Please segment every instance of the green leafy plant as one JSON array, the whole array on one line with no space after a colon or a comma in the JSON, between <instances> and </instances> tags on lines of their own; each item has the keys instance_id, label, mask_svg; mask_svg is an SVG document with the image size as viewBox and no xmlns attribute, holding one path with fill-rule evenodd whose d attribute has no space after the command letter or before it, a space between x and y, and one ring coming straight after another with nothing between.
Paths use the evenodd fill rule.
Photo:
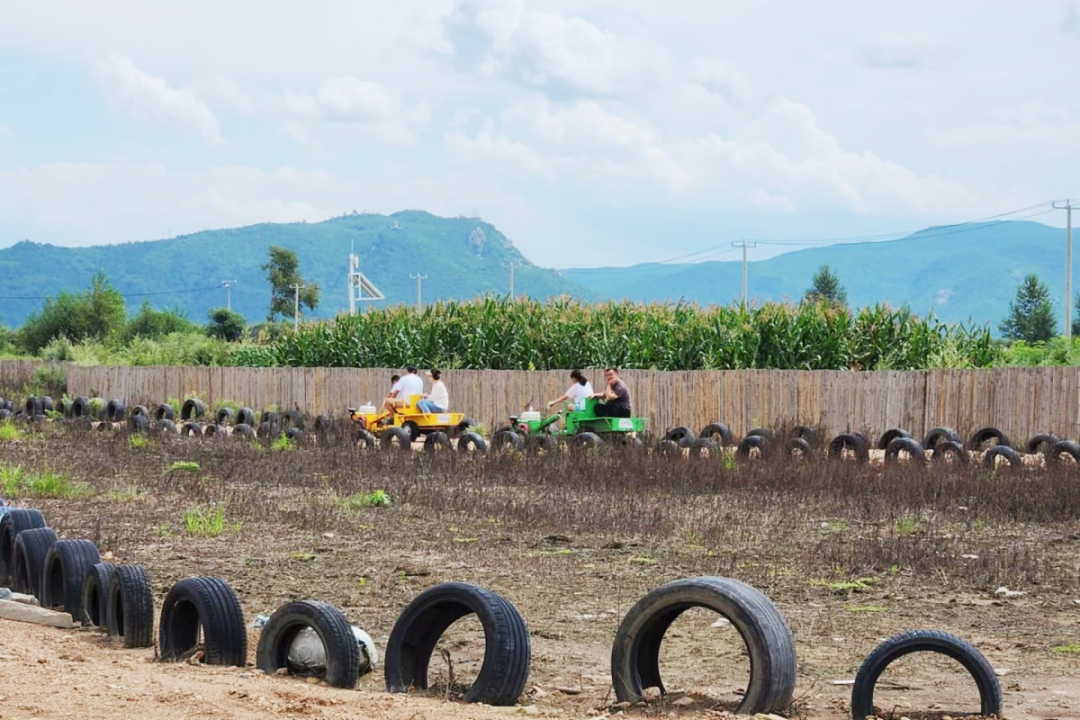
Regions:
<instances>
[{"instance_id":1,"label":"green leafy plant","mask_svg":"<svg viewBox=\"0 0 1080 720\"><path fill-rule=\"evenodd\" d=\"M52 498L56 499L86 497L92 493L92 489L85 483L74 482L65 475L47 471L37 474L25 472L21 466L0 466L0 494L9 498Z\"/></svg>"},{"instance_id":2,"label":"green leafy plant","mask_svg":"<svg viewBox=\"0 0 1080 720\"><path fill-rule=\"evenodd\" d=\"M129 448L136 450L147 446L151 443L147 436L140 434L132 434L128 439Z\"/></svg>"},{"instance_id":3,"label":"green leafy plant","mask_svg":"<svg viewBox=\"0 0 1080 720\"><path fill-rule=\"evenodd\" d=\"M281 433L271 444L271 448L275 450L286 451L294 449L295 443L293 439Z\"/></svg>"},{"instance_id":4,"label":"green leafy plant","mask_svg":"<svg viewBox=\"0 0 1080 720\"><path fill-rule=\"evenodd\" d=\"M182 522L186 532L189 536L210 538L220 536L226 528L224 503L211 507L194 507L185 511L182 516ZM242 531L242 522L237 522L228 526L236 535Z\"/></svg>"},{"instance_id":5,"label":"green leafy plant","mask_svg":"<svg viewBox=\"0 0 1080 720\"><path fill-rule=\"evenodd\" d=\"M917 518L913 517L902 517L895 522L893 527L896 532L902 534L909 534L916 531L919 527L919 522Z\"/></svg>"},{"instance_id":6,"label":"green leafy plant","mask_svg":"<svg viewBox=\"0 0 1080 720\"><path fill-rule=\"evenodd\" d=\"M859 593L869 591L876 582L876 579L872 577L861 577L854 580L844 580L832 582L822 579L815 579L810 581L811 586L815 586L824 587L834 594L841 595L847 595L853 593Z\"/></svg>"},{"instance_id":7,"label":"green leafy plant","mask_svg":"<svg viewBox=\"0 0 1080 720\"><path fill-rule=\"evenodd\" d=\"M346 512L355 513L367 508L374 507L385 507L391 505L391 498L385 490L378 489L370 493L362 493L346 496L332 495L333 501Z\"/></svg>"},{"instance_id":8,"label":"green leafy plant","mask_svg":"<svg viewBox=\"0 0 1080 720\"><path fill-rule=\"evenodd\" d=\"M197 472L201 469L199 463L192 461L175 461L167 468L167 472Z\"/></svg>"},{"instance_id":9,"label":"green leafy plant","mask_svg":"<svg viewBox=\"0 0 1080 720\"><path fill-rule=\"evenodd\" d=\"M19 440L23 437L22 433L18 427L13 423L9 421L0 421L0 442L7 442Z\"/></svg>"},{"instance_id":10,"label":"green leafy plant","mask_svg":"<svg viewBox=\"0 0 1080 720\"><path fill-rule=\"evenodd\" d=\"M1059 655L1080 656L1080 643L1076 642L1070 642L1057 645L1053 648L1053 652Z\"/></svg>"}]
</instances>

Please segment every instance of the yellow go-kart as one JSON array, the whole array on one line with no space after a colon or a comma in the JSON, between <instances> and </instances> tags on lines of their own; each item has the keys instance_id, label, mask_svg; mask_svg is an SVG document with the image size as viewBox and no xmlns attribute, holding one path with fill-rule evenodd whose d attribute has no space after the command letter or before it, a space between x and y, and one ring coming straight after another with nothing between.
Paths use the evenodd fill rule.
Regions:
<instances>
[{"instance_id":1,"label":"yellow go-kart","mask_svg":"<svg viewBox=\"0 0 1080 720\"><path fill-rule=\"evenodd\" d=\"M392 413L385 408L368 405L348 409L352 421L363 429L376 436L399 427L406 435L411 443L420 440L422 436L437 432L444 432L449 437L455 437L476 423L459 412L426 413L417 408L417 403L425 397L422 395L411 395L406 403L395 407Z\"/></svg>"}]
</instances>

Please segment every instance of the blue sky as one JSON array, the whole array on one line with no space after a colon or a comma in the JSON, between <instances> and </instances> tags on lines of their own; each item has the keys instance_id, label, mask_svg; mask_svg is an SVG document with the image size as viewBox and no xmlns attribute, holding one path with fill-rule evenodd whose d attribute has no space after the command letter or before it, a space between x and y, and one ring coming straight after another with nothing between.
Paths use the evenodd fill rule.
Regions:
<instances>
[{"instance_id":1,"label":"blue sky","mask_svg":"<svg viewBox=\"0 0 1080 720\"><path fill-rule=\"evenodd\" d=\"M1080 162L1080 96L1070 88L1080 57L1080 1L844 2L569 0L399 0L395 3L194 1L171 7L134 0L87 2L6 3L0 25L0 248L23 239L67 245L154 239L206 229L273 221L319 220L346 212L421 209L449 216L478 214L504 231L531 260L553 267L615 265L660 260L747 237L792 240L882 233L974 219L1080 193L1074 170ZM1061 225L1063 212L1036 218ZM777 252L759 246L751 258Z\"/></svg>"}]
</instances>

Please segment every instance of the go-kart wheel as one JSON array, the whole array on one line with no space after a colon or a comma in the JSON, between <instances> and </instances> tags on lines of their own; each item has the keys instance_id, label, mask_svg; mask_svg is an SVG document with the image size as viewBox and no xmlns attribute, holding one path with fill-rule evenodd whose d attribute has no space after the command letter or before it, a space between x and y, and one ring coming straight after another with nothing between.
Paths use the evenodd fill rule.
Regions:
<instances>
[{"instance_id":1,"label":"go-kart wheel","mask_svg":"<svg viewBox=\"0 0 1080 720\"><path fill-rule=\"evenodd\" d=\"M420 436L420 432L418 427L415 423L408 421L403 423L401 427L409 436L411 442L416 442Z\"/></svg>"}]
</instances>

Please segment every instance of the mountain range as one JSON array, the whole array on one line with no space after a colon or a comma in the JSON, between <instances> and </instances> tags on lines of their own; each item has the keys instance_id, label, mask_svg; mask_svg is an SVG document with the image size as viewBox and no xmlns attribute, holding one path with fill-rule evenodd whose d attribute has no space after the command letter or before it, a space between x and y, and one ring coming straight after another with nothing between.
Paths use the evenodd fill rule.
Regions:
<instances>
[{"instance_id":1,"label":"mountain range","mask_svg":"<svg viewBox=\"0 0 1080 720\"><path fill-rule=\"evenodd\" d=\"M268 224L202 232L165 240L75 248L22 241L0 251L0 323L15 327L41 306L43 297L87 288L93 274L101 269L127 298L130 312L146 298L156 307L178 307L194 320L204 322L208 309L225 305L226 295L221 280L237 280L231 291L232 308L254 323L266 318L270 296L263 265L273 244L296 250L304 279L321 285L321 302L314 316L328 318L347 308L348 254L357 253L361 270L387 298L371 306L416 302L417 274L421 275L422 302L508 292L510 265L514 266L514 292L540 298L566 294L586 300L693 301L702 304L738 302L743 287L741 261L670 264L653 263L614 268L543 269L529 262L497 228L476 218L442 218L418 210L388 215L352 214L316 223ZM841 244L798 250L748 264L748 293L752 302L800 300L820 265L829 264L847 289L849 305L860 306L882 302L956 322L997 325L1004 316L1024 274L1035 273L1049 286L1057 314L1061 315L1064 292L1065 232L1039 223L1022 221L933 227L894 241Z\"/></svg>"}]
</instances>

